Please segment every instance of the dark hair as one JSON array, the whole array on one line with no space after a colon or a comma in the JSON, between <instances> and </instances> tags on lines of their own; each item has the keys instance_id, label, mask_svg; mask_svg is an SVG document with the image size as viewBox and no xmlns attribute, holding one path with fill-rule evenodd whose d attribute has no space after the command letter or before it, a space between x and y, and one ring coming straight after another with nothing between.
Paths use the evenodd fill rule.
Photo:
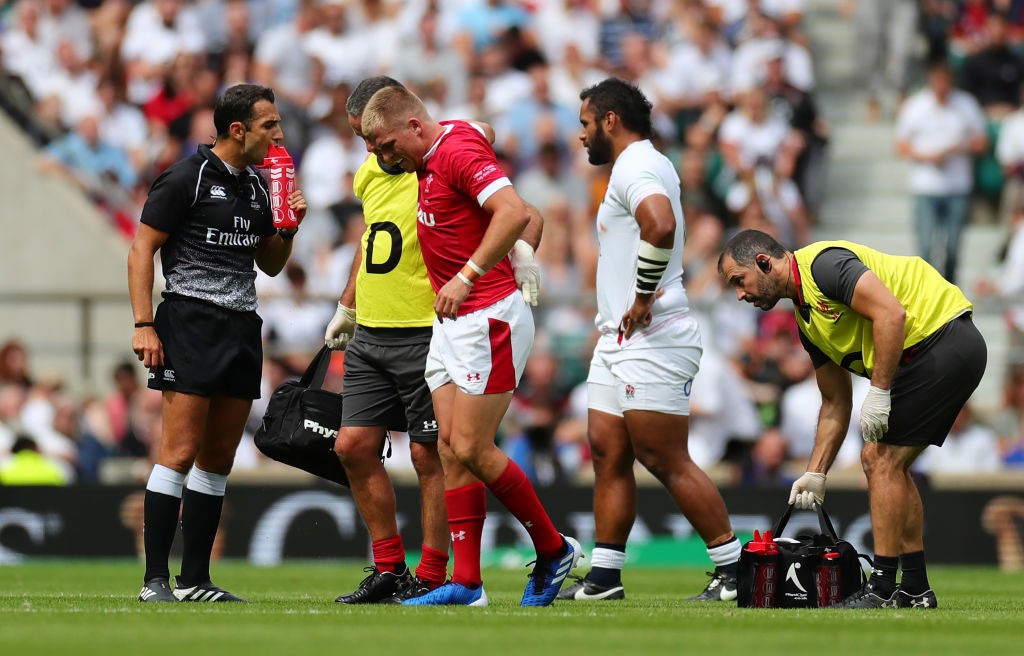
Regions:
<instances>
[{"instance_id":1,"label":"dark hair","mask_svg":"<svg viewBox=\"0 0 1024 656\"><path fill-rule=\"evenodd\" d=\"M609 112L615 113L625 128L646 138L652 137L653 133L651 118L652 105L637 86L618 78L611 77L583 90L580 94L581 101L589 99L595 116L599 119Z\"/></svg>"},{"instance_id":2,"label":"dark hair","mask_svg":"<svg viewBox=\"0 0 1024 656\"><path fill-rule=\"evenodd\" d=\"M241 122L249 130L253 117L253 107L259 100L266 100L274 104L275 100L274 92L270 88L253 84L237 84L225 90L217 100L214 109L214 123L218 138L228 136L230 125L235 122Z\"/></svg>"},{"instance_id":3,"label":"dark hair","mask_svg":"<svg viewBox=\"0 0 1024 656\"><path fill-rule=\"evenodd\" d=\"M400 87L405 86L393 78L383 75L379 75L366 78L361 81L350 94L346 103L346 111L348 115L355 117L360 117L369 101L374 94L381 89L391 87Z\"/></svg>"},{"instance_id":4,"label":"dark hair","mask_svg":"<svg viewBox=\"0 0 1024 656\"><path fill-rule=\"evenodd\" d=\"M39 448L37 442L31 437L26 434L20 433L16 437L16 438L10 450L13 455L27 450L38 452Z\"/></svg>"},{"instance_id":5,"label":"dark hair","mask_svg":"<svg viewBox=\"0 0 1024 656\"><path fill-rule=\"evenodd\" d=\"M727 242L718 260L717 270L722 274L722 263L725 256L729 255L738 265L751 268L755 266L755 257L759 254L767 254L774 258L783 258L787 251L777 240L768 234L757 230L748 229L738 233Z\"/></svg>"},{"instance_id":6,"label":"dark hair","mask_svg":"<svg viewBox=\"0 0 1024 656\"><path fill-rule=\"evenodd\" d=\"M926 66L926 70L928 74L940 72L953 77L953 69L947 58L944 56L936 56L928 59Z\"/></svg>"}]
</instances>

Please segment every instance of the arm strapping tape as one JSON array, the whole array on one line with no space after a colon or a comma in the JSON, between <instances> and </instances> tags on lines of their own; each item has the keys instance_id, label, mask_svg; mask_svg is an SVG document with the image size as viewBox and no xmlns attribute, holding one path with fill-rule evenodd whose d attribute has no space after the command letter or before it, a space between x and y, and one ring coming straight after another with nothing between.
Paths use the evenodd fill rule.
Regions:
<instances>
[{"instance_id":1,"label":"arm strapping tape","mask_svg":"<svg viewBox=\"0 0 1024 656\"><path fill-rule=\"evenodd\" d=\"M639 246L637 262L636 289L637 294L651 294L655 292L671 258L672 250L656 247L641 239Z\"/></svg>"}]
</instances>

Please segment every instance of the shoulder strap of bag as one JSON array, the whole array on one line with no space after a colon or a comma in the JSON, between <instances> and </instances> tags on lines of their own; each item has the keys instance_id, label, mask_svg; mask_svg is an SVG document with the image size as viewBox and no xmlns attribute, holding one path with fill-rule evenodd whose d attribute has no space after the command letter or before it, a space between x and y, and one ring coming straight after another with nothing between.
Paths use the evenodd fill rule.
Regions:
<instances>
[{"instance_id":1,"label":"shoulder strap of bag","mask_svg":"<svg viewBox=\"0 0 1024 656\"><path fill-rule=\"evenodd\" d=\"M331 360L332 350L328 346L324 345L310 363L300 380L300 386L311 389L321 389Z\"/></svg>"}]
</instances>

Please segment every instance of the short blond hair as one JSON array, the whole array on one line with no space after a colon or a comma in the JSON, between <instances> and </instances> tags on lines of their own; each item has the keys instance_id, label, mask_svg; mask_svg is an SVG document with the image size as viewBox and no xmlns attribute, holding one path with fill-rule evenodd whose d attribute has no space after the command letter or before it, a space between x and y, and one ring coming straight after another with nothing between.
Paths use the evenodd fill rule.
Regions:
<instances>
[{"instance_id":1,"label":"short blond hair","mask_svg":"<svg viewBox=\"0 0 1024 656\"><path fill-rule=\"evenodd\" d=\"M395 129L414 117L425 121L431 119L421 99L402 85L383 88L374 93L367 104L363 112L361 125L364 136L370 136L376 131L381 129L388 131Z\"/></svg>"}]
</instances>

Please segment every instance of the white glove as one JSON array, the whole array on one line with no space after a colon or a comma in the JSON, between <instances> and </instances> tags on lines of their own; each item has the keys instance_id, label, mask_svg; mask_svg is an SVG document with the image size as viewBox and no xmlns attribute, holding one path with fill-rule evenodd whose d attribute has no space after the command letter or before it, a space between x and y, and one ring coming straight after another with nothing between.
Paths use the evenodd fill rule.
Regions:
<instances>
[{"instance_id":1,"label":"white glove","mask_svg":"<svg viewBox=\"0 0 1024 656\"><path fill-rule=\"evenodd\" d=\"M860 423L862 435L864 442L876 443L883 438L888 429L888 422L891 406L890 391L871 386L863 403L860 414Z\"/></svg>"},{"instance_id":2,"label":"white glove","mask_svg":"<svg viewBox=\"0 0 1024 656\"><path fill-rule=\"evenodd\" d=\"M356 313L354 309L345 306L339 301L336 313L327 326L325 334L325 342L328 347L335 350L344 349L354 334L356 323Z\"/></svg>"},{"instance_id":3,"label":"white glove","mask_svg":"<svg viewBox=\"0 0 1024 656\"><path fill-rule=\"evenodd\" d=\"M797 509L807 510L812 509L814 503L820 505L823 501L825 493L825 484L826 478L825 474L808 471L795 481L792 486L789 498L789 504L795 505Z\"/></svg>"},{"instance_id":4,"label":"white glove","mask_svg":"<svg viewBox=\"0 0 1024 656\"><path fill-rule=\"evenodd\" d=\"M535 259L534 249L526 242L520 239L515 242L512 252L512 262L516 284L521 290L525 301L532 306L537 306L540 289L540 271Z\"/></svg>"}]
</instances>

